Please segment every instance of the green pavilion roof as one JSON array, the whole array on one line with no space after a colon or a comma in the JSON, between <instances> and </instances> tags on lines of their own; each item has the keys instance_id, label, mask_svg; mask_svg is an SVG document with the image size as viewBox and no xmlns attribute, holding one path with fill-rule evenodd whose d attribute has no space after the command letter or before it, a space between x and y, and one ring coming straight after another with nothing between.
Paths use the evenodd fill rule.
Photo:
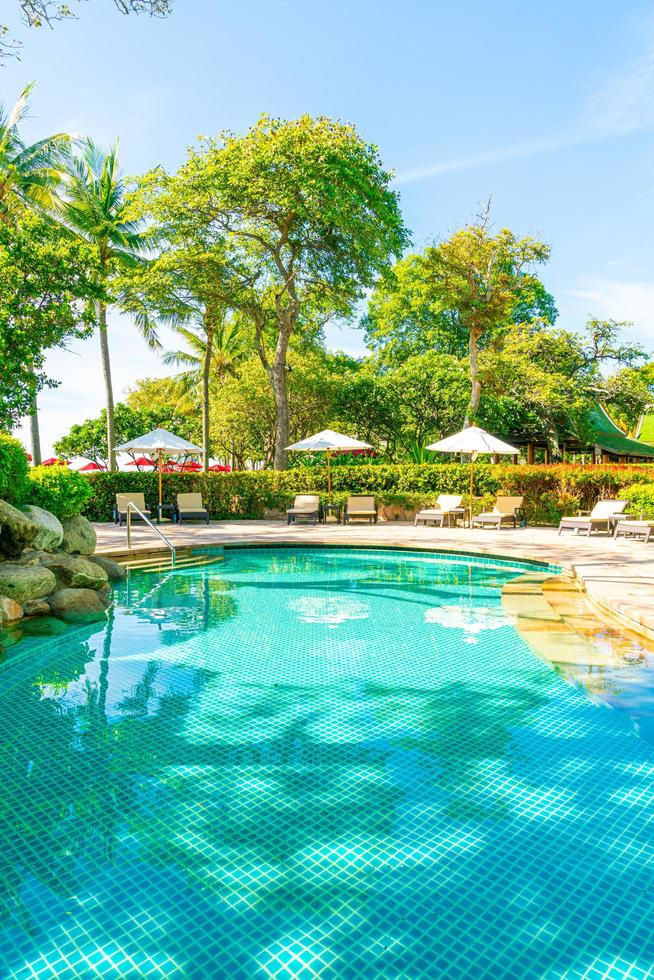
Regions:
<instances>
[{"instance_id":1,"label":"green pavilion roof","mask_svg":"<svg viewBox=\"0 0 654 980\"><path fill-rule=\"evenodd\" d=\"M617 455L648 457L654 458L654 444L650 445L645 441L628 437L613 421L601 405L597 405L591 414L589 420L593 433L595 444L605 451ZM654 415L651 420L654 424ZM652 436L654 442L654 430Z\"/></svg>"}]
</instances>

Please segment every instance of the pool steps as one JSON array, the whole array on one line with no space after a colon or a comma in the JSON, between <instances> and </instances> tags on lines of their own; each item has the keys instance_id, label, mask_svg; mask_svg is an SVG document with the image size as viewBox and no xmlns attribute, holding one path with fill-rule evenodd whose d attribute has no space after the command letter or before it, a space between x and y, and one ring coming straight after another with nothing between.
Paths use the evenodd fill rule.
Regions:
<instances>
[{"instance_id":1,"label":"pool steps","mask_svg":"<svg viewBox=\"0 0 654 980\"><path fill-rule=\"evenodd\" d=\"M169 552L155 552L137 557L121 556L115 560L130 572L154 572L169 571L173 569L186 569L206 566L223 561L225 556L221 553L189 550L177 551L174 566Z\"/></svg>"}]
</instances>

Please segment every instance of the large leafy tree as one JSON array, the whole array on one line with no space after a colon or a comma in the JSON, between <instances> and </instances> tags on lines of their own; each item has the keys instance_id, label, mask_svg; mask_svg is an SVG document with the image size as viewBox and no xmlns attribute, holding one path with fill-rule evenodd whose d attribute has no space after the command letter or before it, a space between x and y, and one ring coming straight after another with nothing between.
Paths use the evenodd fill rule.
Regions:
<instances>
[{"instance_id":1,"label":"large leafy tree","mask_svg":"<svg viewBox=\"0 0 654 980\"><path fill-rule=\"evenodd\" d=\"M514 323L537 318L551 322L556 314L553 301L533 272L533 267L549 258L549 246L530 238L519 239L506 228L493 235L485 219L458 231L447 240L401 261L373 295L364 324L369 342L381 348L387 360L401 360L410 355L431 349L458 357L467 352L470 378L470 397L466 418L467 425L474 420L479 408L482 386L479 364L480 351L490 344L500 345L503 332Z\"/></svg>"},{"instance_id":2,"label":"large leafy tree","mask_svg":"<svg viewBox=\"0 0 654 980\"><path fill-rule=\"evenodd\" d=\"M560 442L572 434L582 438L588 434L588 423L597 402L616 407L617 414L633 425L651 397L646 374L636 366L645 356L641 348L622 339L625 330L630 324L590 319L583 334L538 326L517 325L507 331L501 348L484 350L480 362L480 372L488 398L482 406L482 419L496 430L508 436L512 433L547 440L555 456L560 455ZM610 365L619 369L609 374Z\"/></svg>"},{"instance_id":3,"label":"large leafy tree","mask_svg":"<svg viewBox=\"0 0 654 980\"><path fill-rule=\"evenodd\" d=\"M198 241L203 249L218 249L227 257L232 272L231 295L224 295L226 305L248 314L253 326L254 345L270 383L275 402L276 422L274 467L285 468L290 429L287 384L289 345L298 333L315 333L328 318L350 316L365 287L370 287L392 258L399 256L408 241L396 193L390 189L391 175L383 169L376 148L364 142L352 127L326 118L305 115L293 122L263 117L243 138L227 133L193 151L175 176L157 170L146 177L141 186L141 202L146 211L163 207L185 239Z\"/></svg>"},{"instance_id":4,"label":"large leafy tree","mask_svg":"<svg viewBox=\"0 0 654 980\"><path fill-rule=\"evenodd\" d=\"M102 288L102 297L96 302L95 321L99 332L102 369L106 398L106 432L107 454L110 470L115 468L114 450L115 440L114 401L107 324L107 301L119 304L125 299L123 288L126 274L138 266L149 245L149 238L143 231L142 224L127 215L126 186L119 165L117 143L105 153L90 140L85 140L79 152L70 161L66 200L62 206L64 220L71 229L92 246L98 269L98 282ZM154 347L159 343L149 320L144 318L138 321L148 342Z\"/></svg>"},{"instance_id":5,"label":"large leafy tree","mask_svg":"<svg viewBox=\"0 0 654 980\"><path fill-rule=\"evenodd\" d=\"M89 322L89 304L101 297L95 256L86 244L72 238L57 224L24 210L18 223L0 222L0 427L9 428L21 417L32 411L37 392L45 385L55 384L43 373L44 352L49 348L63 344L70 335L82 335L92 329Z\"/></svg>"}]
</instances>

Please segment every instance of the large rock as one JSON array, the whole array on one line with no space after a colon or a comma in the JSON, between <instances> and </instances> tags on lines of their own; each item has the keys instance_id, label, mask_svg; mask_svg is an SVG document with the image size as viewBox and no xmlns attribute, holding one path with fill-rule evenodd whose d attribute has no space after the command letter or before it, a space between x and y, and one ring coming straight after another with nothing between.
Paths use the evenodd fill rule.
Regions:
<instances>
[{"instance_id":1,"label":"large rock","mask_svg":"<svg viewBox=\"0 0 654 980\"><path fill-rule=\"evenodd\" d=\"M94 552L97 538L95 530L90 522L84 516L78 515L63 521L63 539L60 546L63 551L72 554L90 555Z\"/></svg>"},{"instance_id":2,"label":"large rock","mask_svg":"<svg viewBox=\"0 0 654 980\"><path fill-rule=\"evenodd\" d=\"M6 596L0 596L0 624L4 626L19 621L23 616L23 610L20 604L13 599Z\"/></svg>"},{"instance_id":3,"label":"large rock","mask_svg":"<svg viewBox=\"0 0 654 980\"><path fill-rule=\"evenodd\" d=\"M91 589L81 588L63 588L53 593L48 598L48 603L54 616L67 622L91 622L105 618L105 606L96 592Z\"/></svg>"},{"instance_id":4,"label":"large rock","mask_svg":"<svg viewBox=\"0 0 654 980\"><path fill-rule=\"evenodd\" d=\"M37 525L24 514L16 508L0 499L0 554L10 557L18 557L25 547L29 547L34 541L38 533Z\"/></svg>"},{"instance_id":5,"label":"large rock","mask_svg":"<svg viewBox=\"0 0 654 980\"><path fill-rule=\"evenodd\" d=\"M37 526L38 532L32 544L35 549L47 551L53 551L59 547L63 540L64 532L62 524L55 515L44 509L34 505L27 505L22 508L23 513Z\"/></svg>"},{"instance_id":6,"label":"large rock","mask_svg":"<svg viewBox=\"0 0 654 980\"><path fill-rule=\"evenodd\" d=\"M97 565L105 571L109 581L121 581L126 579L127 573L126 568L108 557L94 555L87 560Z\"/></svg>"},{"instance_id":7,"label":"large rock","mask_svg":"<svg viewBox=\"0 0 654 980\"><path fill-rule=\"evenodd\" d=\"M44 560L53 556L53 553L35 549L33 548L26 548L21 553L20 558L15 559L15 564L24 565L40 565Z\"/></svg>"},{"instance_id":8,"label":"large rock","mask_svg":"<svg viewBox=\"0 0 654 980\"><path fill-rule=\"evenodd\" d=\"M56 579L54 573L48 568L33 565L25 566L3 562L0 566L0 595L7 596L21 603L49 595L56 587Z\"/></svg>"},{"instance_id":9,"label":"large rock","mask_svg":"<svg viewBox=\"0 0 654 980\"><path fill-rule=\"evenodd\" d=\"M25 617L33 617L50 616L50 607L45 599L36 599L27 601L23 605L23 612Z\"/></svg>"},{"instance_id":10,"label":"large rock","mask_svg":"<svg viewBox=\"0 0 654 980\"><path fill-rule=\"evenodd\" d=\"M100 589L107 585L108 577L104 569L84 558L60 553L60 554L44 559L42 563L43 567L50 569L55 575L58 588L86 588L96 590Z\"/></svg>"}]
</instances>

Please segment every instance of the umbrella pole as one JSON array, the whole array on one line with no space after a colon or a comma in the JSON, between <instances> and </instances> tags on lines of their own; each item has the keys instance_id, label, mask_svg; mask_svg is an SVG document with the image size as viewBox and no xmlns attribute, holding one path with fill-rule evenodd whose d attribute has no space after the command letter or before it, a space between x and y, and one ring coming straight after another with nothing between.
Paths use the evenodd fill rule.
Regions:
<instances>
[{"instance_id":1,"label":"umbrella pole","mask_svg":"<svg viewBox=\"0 0 654 980\"><path fill-rule=\"evenodd\" d=\"M471 454L470 463L470 476L469 499L469 526L472 530L472 522L473 490L474 468L474 454Z\"/></svg>"},{"instance_id":2,"label":"umbrella pole","mask_svg":"<svg viewBox=\"0 0 654 980\"><path fill-rule=\"evenodd\" d=\"M161 519L162 499L162 459L163 455L160 451L158 463L159 475L159 503L158 516L159 520Z\"/></svg>"},{"instance_id":3,"label":"umbrella pole","mask_svg":"<svg viewBox=\"0 0 654 980\"><path fill-rule=\"evenodd\" d=\"M330 461L330 450L328 447L327 452L327 473L328 495L328 503L331 504L331 484Z\"/></svg>"}]
</instances>

